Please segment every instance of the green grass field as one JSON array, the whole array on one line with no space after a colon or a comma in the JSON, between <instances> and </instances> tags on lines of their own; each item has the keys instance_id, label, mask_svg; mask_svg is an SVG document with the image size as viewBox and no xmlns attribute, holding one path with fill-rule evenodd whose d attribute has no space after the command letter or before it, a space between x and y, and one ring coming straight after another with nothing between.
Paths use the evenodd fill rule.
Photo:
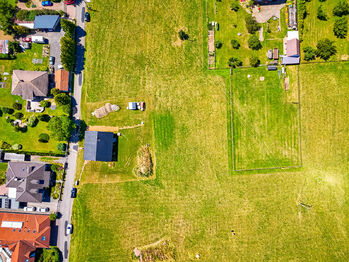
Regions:
<instances>
[{"instance_id":1,"label":"green grass field","mask_svg":"<svg viewBox=\"0 0 349 262\"><path fill-rule=\"evenodd\" d=\"M90 4L97 12L92 13L92 21L87 28L86 76L84 86L84 118L96 125L120 125L136 122L144 118L154 141L151 145L156 153L156 180L117 183L117 179L111 178L111 182L101 181L101 176L86 172L83 181L90 180L80 186L78 198L74 201L73 220L74 228L69 261L130 261L133 248L154 243L160 239L169 239L175 248L177 261L195 261L195 255L199 253L201 261L345 261L348 254L348 212L347 193L349 189L347 174L348 168L348 151L343 141L348 141L348 76L349 64L313 65L301 65L299 75L296 67L289 67L291 80L300 78L303 169L286 172L240 174L232 171L231 158L230 102L228 92L230 88L229 70L208 72L204 68L207 53L205 7L205 1L145 1L133 0L126 3L122 2L96 0ZM143 115L129 115L131 119L126 119L128 112L120 111L101 121L93 120L89 113L107 100L124 104L129 99L145 99L149 105ZM180 27L187 27L191 40L179 46L174 44ZM274 90L275 80L273 76L268 76L266 83L270 83ZM299 202L313 206L310 210L300 207ZM236 70L237 79L243 79L244 72ZM260 74L258 70L250 74ZM137 134L129 135L135 139ZM237 234L232 237L231 230Z\"/></svg>"},{"instance_id":2,"label":"green grass field","mask_svg":"<svg viewBox=\"0 0 349 262\"><path fill-rule=\"evenodd\" d=\"M283 79L280 80L277 71L269 71L265 68L244 69L234 70L233 77L232 99L233 103L233 131L234 153L234 162L236 170L246 169L297 166L300 164L299 159L299 120L297 98L292 101L293 89L285 91L282 83ZM263 82L259 79L264 76Z\"/></svg>"},{"instance_id":3,"label":"green grass field","mask_svg":"<svg viewBox=\"0 0 349 262\"><path fill-rule=\"evenodd\" d=\"M333 61L344 60L348 60L349 48L349 36L346 37L346 39L340 39L335 36L333 32L333 28L335 20L335 18L332 13L333 9L336 5L339 0L332 0L330 1L326 1L321 3L320 1L311 1L306 4L308 14L304 22L303 41L301 45L301 51L305 46L310 46L315 48L319 40L326 38L331 39L329 40L334 41L337 48L337 54L330 58L330 61L335 60ZM320 5L322 5L328 18L327 21L322 21L317 18L317 10Z\"/></svg>"}]
</instances>

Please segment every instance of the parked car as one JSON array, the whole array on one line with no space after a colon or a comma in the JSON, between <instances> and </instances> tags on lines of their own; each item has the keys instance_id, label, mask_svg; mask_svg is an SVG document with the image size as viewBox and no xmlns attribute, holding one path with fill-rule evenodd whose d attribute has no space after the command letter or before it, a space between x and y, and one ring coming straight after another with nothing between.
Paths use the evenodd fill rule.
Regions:
<instances>
[{"instance_id":1,"label":"parked car","mask_svg":"<svg viewBox=\"0 0 349 262\"><path fill-rule=\"evenodd\" d=\"M77 188L73 187L71 191L71 198L76 198L77 192Z\"/></svg>"},{"instance_id":2,"label":"parked car","mask_svg":"<svg viewBox=\"0 0 349 262\"><path fill-rule=\"evenodd\" d=\"M23 37L22 40L24 42L32 42L32 38L30 37Z\"/></svg>"},{"instance_id":3,"label":"parked car","mask_svg":"<svg viewBox=\"0 0 349 262\"><path fill-rule=\"evenodd\" d=\"M55 57L51 56L49 58L49 63L50 65L54 65L55 61Z\"/></svg>"},{"instance_id":4,"label":"parked car","mask_svg":"<svg viewBox=\"0 0 349 262\"><path fill-rule=\"evenodd\" d=\"M46 42L44 37L42 36L32 36L32 42L41 44L45 44L45 42Z\"/></svg>"},{"instance_id":5,"label":"parked car","mask_svg":"<svg viewBox=\"0 0 349 262\"><path fill-rule=\"evenodd\" d=\"M41 212L48 212L49 210L48 206L47 208L39 208L38 211Z\"/></svg>"},{"instance_id":6,"label":"parked car","mask_svg":"<svg viewBox=\"0 0 349 262\"><path fill-rule=\"evenodd\" d=\"M72 234L73 227L72 224L68 224L66 228L66 235Z\"/></svg>"},{"instance_id":7,"label":"parked car","mask_svg":"<svg viewBox=\"0 0 349 262\"><path fill-rule=\"evenodd\" d=\"M90 15L87 11L85 14L85 20L86 22L90 22Z\"/></svg>"},{"instance_id":8,"label":"parked car","mask_svg":"<svg viewBox=\"0 0 349 262\"><path fill-rule=\"evenodd\" d=\"M59 64L58 67L58 69L64 69L63 65L61 64Z\"/></svg>"},{"instance_id":9,"label":"parked car","mask_svg":"<svg viewBox=\"0 0 349 262\"><path fill-rule=\"evenodd\" d=\"M75 4L75 0L65 0L65 4L68 5Z\"/></svg>"},{"instance_id":10,"label":"parked car","mask_svg":"<svg viewBox=\"0 0 349 262\"><path fill-rule=\"evenodd\" d=\"M42 6L51 6L54 4L50 1L43 1L41 2Z\"/></svg>"},{"instance_id":11,"label":"parked car","mask_svg":"<svg viewBox=\"0 0 349 262\"><path fill-rule=\"evenodd\" d=\"M36 207L24 207L24 211L30 211L31 212L36 211Z\"/></svg>"}]
</instances>

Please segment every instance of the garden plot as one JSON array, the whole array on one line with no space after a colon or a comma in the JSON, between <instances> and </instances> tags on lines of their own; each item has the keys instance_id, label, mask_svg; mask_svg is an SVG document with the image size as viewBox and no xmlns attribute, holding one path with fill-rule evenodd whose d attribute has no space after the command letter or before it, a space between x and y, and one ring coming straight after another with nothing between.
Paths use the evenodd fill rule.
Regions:
<instances>
[{"instance_id":1,"label":"garden plot","mask_svg":"<svg viewBox=\"0 0 349 262\"><path fill-rule=\"evenodd\" d=\"M300 165L299 156L299 129L298 106L298 98L289 98L293 92L285 90L277 72L272 72L268 71L264 68L257 68L255 69L245 69L235 70L233 74L232 100L233 102L233 132L234 158L235 170L270 168L276 168L294 166Z\"/></svg>"}]
</instances>

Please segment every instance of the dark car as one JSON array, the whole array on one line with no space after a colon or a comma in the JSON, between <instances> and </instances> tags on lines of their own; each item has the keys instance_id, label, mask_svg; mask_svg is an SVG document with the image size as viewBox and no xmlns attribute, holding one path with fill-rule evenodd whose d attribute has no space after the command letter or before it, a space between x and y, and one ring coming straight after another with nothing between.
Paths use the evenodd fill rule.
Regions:
<instances>
[{"instance_id":1,"label":"dark car","mask_svg":"<svg viewBox=\"0 0 349 262\"><path fill-rule=\"evenodd\" d=\"M90 15L87 11L85 14L85 20L86 22L90 22Z\"/></svg>"},{"instance_id":2,"label":"dark car","mask_svg":"<svg viewBox=\"0 0 349 262\"><path fill-rule=\"evenodd\" d=\"M55 57L51 56L49 58L49 63L50 65L54 65L55 61Z\"/></svg>"},{"instance_id":3,"label":"dark car","mask_svg":"<svg viewBox=\"0 0 349 262\"><path fill-rule=\"evenodd\" d=\"M77 192L77 188L72 188L71 193L71 198L76 198Z\"/></svg>"},{"instance_id":4,"label":"dark car","mask_svg":"<svg viewBox=\"0 0 349 262\"><path fill-rule=\"evenodd\" d=\"M43 1L41 2L42 6L52 6L53 5L51 1Z\"/></svg>"},{"instance_id":5,"label":"dark car","mask_svg":"<svg viewBox=\"0 0 349 262\"><path fill-rule=\"evenodd\" d=\"M65 0L65 4L68 5L75 4L75 0Z\"/></svg>"}]
</instances>

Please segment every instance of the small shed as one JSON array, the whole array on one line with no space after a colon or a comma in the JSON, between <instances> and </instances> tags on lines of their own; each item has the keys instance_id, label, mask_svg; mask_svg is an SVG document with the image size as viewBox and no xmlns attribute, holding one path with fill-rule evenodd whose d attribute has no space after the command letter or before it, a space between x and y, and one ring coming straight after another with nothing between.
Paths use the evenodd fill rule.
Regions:
<instances>
[{"instance_id":1,"label":"small shed","mask_svg":"<svg viewBox=\"0 0 349 262\"><path fill-rule=\"evenodd\" d=\"M4 156L4 160L9 161L25 161L25 154L8 153L7 153L5 153Z\"/></svg>"},{"instance_id":2,"label":"small shed","mask_svg":"<svg viewBox=\"0 0 349 262\"><path fill-rule=\"evenodd\" d=\"M274 60L278 60L279 58L279 52L278 48L274 48L273 51L273 58Z\"/></svg>"}]
</instances>

